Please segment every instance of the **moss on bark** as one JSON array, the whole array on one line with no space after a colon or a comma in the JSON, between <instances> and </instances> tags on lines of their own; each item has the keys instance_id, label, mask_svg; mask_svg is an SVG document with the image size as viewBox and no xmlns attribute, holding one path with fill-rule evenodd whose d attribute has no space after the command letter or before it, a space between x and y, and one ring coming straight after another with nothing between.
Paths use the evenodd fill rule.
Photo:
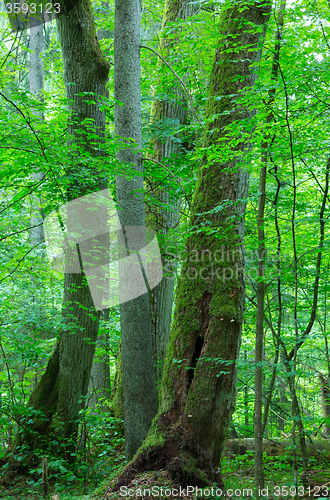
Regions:
<instances>
[{"instance_id":1,"label":"moss on bark","mask_svg":"<svg viewBox=\"0 0 330 500\"><path fill-rule=\"evenodd\" d=\"M147 470L157 470L165 468L171 480L178 486L186 487L189 485L197 485L201 487L210 485L212 482L217 481L221 484L221 479L215 472L212 466L212 462L209 454L199 448L193 435L185 428L179 424L163 431L158 423L154 422L151 432L146 441L120 476L113 489L114 491L118 491L121 486L128 485L135 476L137 471L141 472Z\"/></svg>"},{"instance_id":2,"label":"moss on bark","mask_svg":"<svg viewBox=\"0 0 330 500\"><path fill-rule=\"evenodd\" d=\"M116 370L114 382L113 386L112 407L115 418L120 419L124 419L124 397L123 393L122 370L122 362L121 349L121 345L120 345L117 358L116 365Z\"/></svg>"},{"instance_id":3,"label":"moss on bark","mask_svg":"<svg viewBox=\"0 0 330 500\"><path fill-rule=\"evenodd\" d=\"M94 353L98 329L99 313L94 306L85 275L82 271L80 274L65 274L63 309L64 326L54 352L48 363L45 373L30 398L27 406L41 412L34 419L34 425L30 425L26 432L20 436L19 444L24 442L30 445L32 450L39 445L45 448L49 446L51 434L66 441L77 436L79 411L83 406L81 400L87 393L90 374ZM105 96L105 86L108 78L109 64L103 55L97 40L90 0L80 0L72 10L65 0L61 5L61 12L67 8L67 13L60 16L57 20L58 31L62 50L66 95L70 103L71 119L68 125L69 147L74 141L93 157L100 154L95 145L95 134L91 143L87 140L80 141L87 129L86 120L95 127L94 132L99 138L100 145L104 141L105 123L105 112L101 111L99 102L90 105L90 96L85 93L93 93L97 97ZM104 187L99 170L91 167L84 155L73 159L66 172L70 182L66 193L68 201Z\"/></svg>"},{"instance_id":4,"label":"moss on bark","mask_svg":"<svg viewBox=\"0 0 330 500\"><path fill-rule=\"evenodd\" d=\"M195 484L202 486L215 480L221 485L219 465L235 400L236 382L236 362L240 346L245 287L243 245L245 200L248 189L248 175L240 169L239 158L249 146L245 120L253 115L244 104L237 105L239 94L253 86L256 76L253 64L261 57L261 34L269 16L271 7L258 3L227 2L223 7L219 25L219 39L210 80L208 105L206 114L205 153L200 169L191 210L190 234L186 241L185 256L178 285L174 320L167 352L160 394L160 408L145 444L120 477L115 489L138 471L166 466L179 484ZM242 123L241 135L237 136L229 127L238 122Z\"/></svg>"}]
</instances>

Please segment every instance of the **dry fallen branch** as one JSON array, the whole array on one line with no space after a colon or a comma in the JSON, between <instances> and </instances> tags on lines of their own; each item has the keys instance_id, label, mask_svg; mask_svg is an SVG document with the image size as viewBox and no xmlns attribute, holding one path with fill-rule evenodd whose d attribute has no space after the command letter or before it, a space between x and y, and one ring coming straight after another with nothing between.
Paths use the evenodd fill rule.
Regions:
<instances>
[{"instance_id":1,"label":"dry fallen branch","mask_svg":"<svg viewBox=\"0 0 330 500\"><path fill-rule=\"evenodd\" d=\"M327 482L327 483L321 486L316 486L309 492L307 492L303 495L299 497L301 498L305 498L309 496L313 496L313 493L317 490L318 492L324 488L330 486L330 482ZM289 500L295 500L295 498L293 497Z\"/></svg>"}]
</instances>

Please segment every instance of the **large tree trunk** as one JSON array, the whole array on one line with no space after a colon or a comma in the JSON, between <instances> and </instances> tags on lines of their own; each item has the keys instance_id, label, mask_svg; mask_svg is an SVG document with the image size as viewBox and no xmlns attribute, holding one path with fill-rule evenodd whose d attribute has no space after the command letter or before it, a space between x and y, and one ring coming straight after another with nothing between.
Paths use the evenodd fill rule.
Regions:
<instances>
[{"instance_id":1,"label":"large tree trunk","mask_svg":"<svg viewBox=\"0 0 330 500\"><path fill-rule=\"evenodd\" d=\"M161 251L163 268L165 273L161 283L151 291L150 296L153 348L155 362L157 383L161 382L167 346L170 334L173 300L177 263L176 251L169 253L169 249L175 248L175 234L173 230L179 223L181 198L171 195L170 185L163 185L159 188L159 181L153 182L152 197L158 201L158 206L148 213L147 224L157 232ZM180 83L174 75L165 67L166 81L160 81L162 94L166 93L171 99L157 99L157 92L151 108L151 129L157 129L159 125L167 121L172 125L175 121L180 128L186 123L188 112L187 98ZM189 0L166 0L164 10L162 25L162 32L171 23L179 23L195 12L199 5L198 1L192 4ZM158 138L153 141L153 153L150 159L159 162L172 158L175 162L183 151L177 137L160 137L158 132ZM171 65L171 54L176 61L180 56L180 35L173 41L173 24L172 24L171 35L171 42L168 41L166 35L160 34L159 51ZM167 160L166 164L171 170L172 166ZM165 66L161 59L157 64ZM159 163L155 168L159 169ZM172 231L172 242L170 235Z\"/></svg>"},{"instance_id":2,"label":"large tree trunk","mask_svg":"<svg viewBox=\"0 0 330 500\"><path fill-rule=\"evenodd\" d=\"M80 401L87 393L97 334L100 312L96 312L85 274L81 273L66 273L64 286L63 313L64 326L61 336L49 361L44 374L30 398L27 406L44 412L47 420L35 420L35 426L28 426L33 433L26 438L34 446L40 445L49 446L49 434L53 425L59 438L67 439L76 437L78 428L77 416L84 403ZM70 102L69 106L72 113L68 128L70 139L69 145L75 143L92 156L99 155L95 142L93 146L86 139L82 144L81 137L87 126L82 122L89 119L102 144L105 128L105 115L97 104L89 104L91 100L90 95L85 96L86 92L95 94L95 102L98 96L104 96L109 69L109 65L101 52L96 36L90 0L81 0L74 8L57 19L57 23L63 58L66 95ZM99 173L89 166L88 158L77 155L66 171L71 182L67 188L67 201L71 200L102 188L104 184L99 180ZM61 14L67 4L61 3ZM45 439L40 443L40 437Z\"/></svg>"},{"instance_id":3,"label":"large tree trunk","mask_svg":"<svg viewBox=\"0 0 330 500\"><path fill-rule=\"evenodd\" d=\"M137 172L133 177L126 171L116 179L116 196L119 209L118 213L125 240L131 234L135 251L145 247L145 234L133 227L145 228L145 213L143 199L143 185L141 148L142 142L140 96L140 0L116 0L115 9L114 85L115 89L115 133L124 138L132 145L132 138L135 142L135 148L125 148L117 150L116 158L123 165L128 165ZM148 292L120 305L121 327L121 339L125 427L125 448L127 457L131 458L145 439L157 409L158 400L156 387L152 348L151 323L149 297ZM128 277L124 275L119 264L119 280L124 282Z\"/></svg>"},{"instance_id":4,"label":"large tree trunk","mask_svg":"<svg viewBox=\"0 0 330 500\"><path fill-rule=\"evenodd\" d=\"M206 121L207 125L204 144L205 152L192 205L191 227L206 225L208 231L192 232L186 242L185 257L179 282L173 326L167 353L161 389L159 414L154 420L146 441L135 459L125 469L114 488L127 483L137 471L165 467L173 479L183 485L204 485L216 480L221 484L219 465L221 455L227 435L229 421L235 404L236 382L236 362L240 346L245 290L243 244L245 199L248 191L248 175L238 166L238 158L247 146L246 137L238 139L234 146L227 142L226 158L219 162L214 159L214 147L218 149L216 159L220 157L224 140L233 121L251 119L251 113L248 109L236 106L233 97L253 85L256 77L255 70L251 65L261 58L260 34L269 16L270 6L248 5L243 9L241 4L226 4L220 17L220 38L211 73Z\"/></svg>"}]
</instances>

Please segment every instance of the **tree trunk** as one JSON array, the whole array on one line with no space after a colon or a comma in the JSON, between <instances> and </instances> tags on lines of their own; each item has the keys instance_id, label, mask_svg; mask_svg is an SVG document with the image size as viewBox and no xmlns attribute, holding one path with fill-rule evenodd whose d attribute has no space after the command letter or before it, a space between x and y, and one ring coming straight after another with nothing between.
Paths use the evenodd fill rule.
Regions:
<instances>
[{"instance_id":1,"label":"tree trunk","mask_svg":"<svg viewBox=\"0 0 330 500\"><path fill-rule=\"evenodd\" d=\"M233 121L251 119L251 112L244 107L236 107L232 96L253 86L256 76L252 63L260 61L261 51L260 35L269 17L270 6L250 5L243 9L241 4L226 4L220 17L220 40L216 53L211 74L206 118L207 128L204 141L205 155L201 166L192 206L191 227L206 225L208 231L192 232L186 242L185 257L179 282L174 320L166 358L160 396L159 414L154 420L147 439L137 456L122 473L114 489L128 483L137 471L166 467L171 478L182 485L205 485L215 480L222 484L219 467L220 459L227 435L229 421L235 404L236 384L236 362L240 345L245 289L243 243L245 200L248 189L248 176L238 165L238 158L248 145L246 135L236 141L235 146L226 143L226 159L214 160L214 148L219 149L215 158L219 158L221 146L228 138L229 128Z\"/></svg>"},{"instance_id":2,"label":"tree trunk","mask_svg":"<svg viewBox=\"0 0 330 500\"><path fill-rule=\"evenodd\" d=\"M118 213L125 240L128 236L129 226L141 228L145 227L145 213L143 199L143 184L141 151L142 139L140 97L140 0L116 0L115 8L114 84L116 101L115 110L115 133L132 144L131 138L135 141L135 147L119 149L115 156L122 165L127 164L137 173L132 177L125 177L125 171L116 179L116 195L119 209ZM148 292L120 305L121 333L125 427L125 443L126 457L131 459L147 435L151 422L157 411L158 398L156 388L152 348L150 307ZM145 247L145 233L135 230L136 234L129 233L134 240L135 250ZM119 279L123 281L127 278L119 266Z\"/></svg>"},{"instance_id":3,"label":"tree trunk","mask_svg":"<svg viewBox=\"0 0 330 500\"><path fill-rule=\"evenodd\" d=\"M288 410L288 404L289 402L285 392L285 390L281 384L279 389L280 393L280 399L279 401L281 410L279 410L278 423L278 430L282 431L283 433L285 430L285 414Z\"/></svg>"},{"instance_id":4,"label":"tree trunk","mask_svg":"<svg viewBox=\"0 0 330 500\"><path fill-rule=\"evenodd\" d=\"M124 420L124 397L123 392L122 369L122 359L121 344L119 347L117 360L116 361L116 370L113 384L112 401L112 408L115 418L119 419Z\"/></svg>"},{"instance_id":5,"label":"tree trunk","mask_svg":"<svg viewBox=\"0 0 330 500\"><path fill-rule=\"evenodd\" d=\"M44 85L44 80L43 61L41 57L41 53L43 50L43 24L30 28L30 32L29 49L31 50L30 57L29 77L30 85L30 92L38 98L42 103L43 99L42 93ZM30 235L31 245L35 246L44 241L44 235L42 222L43 220L41 212L41 200L35 196L32 198L33 202L33 212L31 218L31 226ZM33 173L31 176L32 180L36 182L41 181L44 177L44 173L39 171ZM41 120L43 118L42 113L34 109L34 114L40 115Z\"/></svg>"},{"instance_id":6,"label":"tree trunk","mask_svg":"<svg viewBox=\"0 0 330 500\"><path fill-rule=\"evenodd\" d=\"M296 426L298 429L298 436L299 444L301 452L302 464L305 473L308 466L308 457L305 438L305 433L302 418L301 412L298 401L296 393L295 384L295 377L289 374L293 371L292 364L287 363L286 366L291 395L291 413L293 421L292 430L293 459L293 479L297 484L298 478L298 462L297 457L296 434Z\"/></svg>"},{"instance_id":7,"label":"tree trunk","mask_svg":"<svg viewBox=\"0 0 330 500\"><path fill-rule=\"evenodd\" d=\"M321 400L322 414L323 418L327 421L324 425L323 428L323 432L328 435L330 435L330 423L329 425L330 417L330 382L329 377L327 381L323 376L319 375L319 380L321 396Z\"/></svg>"},{"instance_id":8,"label":"tree trunk","mask_svg":"<svg viewBox=\"0 0 330 500\"><path fill-rule=\"evenodd\" d=\"M35 419L35 426L29 426L31 433L27 438L33 447L40 445L49 446L49 434L52 424L57 437L66 440L73 437L69 449L71 451L78 429L77 415L85 403L80 399L86 396L94 353L100 313L96 312L85 274L81 273L66 273L64 286L63 313L64 326L61 336L49 361L44 374L30 398L27 406L44 412L47 420ZM83 0L65 14L66 2L61 2L61 16L57 19L57 23L63 58L66 95L70 102L69 107L72 113L68 128L69 146L74 142L91 156L98 156L100 151L95 145L95 137L91 146L86 139L81 143L81 135L88 129L85 120L93 124L95 134L103 141L105 128L105 115L98 104L89 104L91 95L85 96L86 92L95 94L94 101L99 96L104 96L109 69L109 65L101 52L96 36L90 0ZM88 158L79 155L73 159L66 172L71 181L67 188L67 201L103 188L105 184L100 180L98 171L89 166ZM37 430L39 435L32 432Z\"/></svg>"},{"instance_id":9,"label":"tree trunk","mask_svg":"<svg viewBox=\"0 0 330 500\"><path fill-rule=\"evenodd\" d=\"M248 436L249 432L249 398L248 391L249 393L249 388L247 384L245 384L244 387L244 413L245 431L245 435ZM244 354L245 365L246 363L247 365L247 352L245 349Z\"/></svg>"},{"instance_id":10,"label":"tree trunk","mask_svg":"<svg viewBox=\"0 0 330 500\"><path fill-rule=\"evenodd\" d=\"M262 444L264 429L262 418L262 408L263 390L262 383L263 379L262 366L262 362L264 350L264 328L263 330L264 316L265 286L265 259L266 253L264 219L265 214L266 192L266 182L268 163L268 149L270 140L268 127L273 121L273 108L275 89L273 88L269 90L268 109L266 120L266 129L265 138L262 143L262 154L259 181L259 194L257 219L258 239L258 262L257 305L256 332L255 366L255 409L254 418L255 440L255 490L259 491L264 488L264 481ZM285 1L280 4L277 20L277 26L275 46L271 75L272 81L276 83L278 75L278 68L283 25L283 12L285 8Z\"/></svg>"},{"instance_id":11,"label":"tree trunk","mask_svg":"<svg viewBox=\"0 0 330 500\"><path fill-rule=\"evenodd\" d=\"M104 334L97 338L96 350L91 370L88 392L89 393L88 406L94 409L100 400L111 400L111 394L110 372L109 359L109 354L106 348L107 342L106 335ZM99 359L94 359L97 354L98 347L102 354L99 355ZM106 409L106 405L102 405Z\"/></svg>"},{"instance_id":12,"label":"tree trunk","mask_svg":"<svg viewBox=\"0 0 330 500\"><path fill-rule=\"evenodd\" d=\"M168 248L174 246L168 236L179 222L181 199L170 195L170 186L159 187L159 182L154 182L152 192L152 197L157 199L159 210L148 213L147 225L154 229L157 233L161 251L163 267L165 274L160 284L151 291L150 296L153 348L157 383L161 382L167 346L170 334L175 278L175 272L177 265L177 256L173 253L169 254ZM159 100L155 94L157 100L153 101L151 112L151 128L157 128L159 123L163 124L167 121L182 126L186 123L188 112L187 98L178 80L166 69L166 94L172 98ZM162 32L166 29L169 23L179 22L184 20L195 12L198 7L198 1L193 4L188 0L166 0L164 10L162 25ZM153 152L151 159L159 162L171 158L175 161L183 150L176 137L163 138L159 137L153 141ZM173 24L171 34L171 43L167 40L165 35L160 34L159 52L171 63L170 56L179 57L180 43L180 36L173 42ZM165 66L162 60L158 60L159 66ZM162 94L165 88L162 84Z\"/></svg>"}]
</instances>

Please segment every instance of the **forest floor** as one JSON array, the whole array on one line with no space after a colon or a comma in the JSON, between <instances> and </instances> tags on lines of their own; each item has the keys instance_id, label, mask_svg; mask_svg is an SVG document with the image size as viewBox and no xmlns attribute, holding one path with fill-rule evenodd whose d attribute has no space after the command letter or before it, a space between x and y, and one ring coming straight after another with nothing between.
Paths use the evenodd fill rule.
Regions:
<instances>
[{"instance_id":1,"label":"forest floor","mask_svg":"<svg viewBox=\"0 0 330 500\"><path fill-rule=\"evenodd\" d=\"M184 495L174 495L169 491L176 488L168 477L165 470L142 473L136 477L122 494L110 490L115 479L107 479L93 492L90 486L88 494L82 494L82 486L61 488L61 492L50 485L48 500L58 492L60 500L122 500L126 498L132 498L136 500L166 499L171 500L183 499L190 500L209 498L216 500L224 497L211 494L211 487L199 491L197 495L195 491ZM225 486L228 493L227 499L232 500L254 499L254 478L253 457L248 455L224 459L222 467ZM292 479L292 469L288 460L283 457L265 457L265 490L263 497L272 500L293 500L295 489ZM303 500L321 500L330 499L330 483L327 490L320 487L330 482L330 464L326 469L324 464L318 464L314 463L308 472L305 479L305 485L300 481L299 497ZM11 485L0 485L0 500L45 500L40 482L33 481L28 477L17 475L12 481ZM158 488L153 490L153 494L149 494L148 489L151 493L153 488ZM214 491L218 487L214 485Z\"/></svg>"}]
</instances>

